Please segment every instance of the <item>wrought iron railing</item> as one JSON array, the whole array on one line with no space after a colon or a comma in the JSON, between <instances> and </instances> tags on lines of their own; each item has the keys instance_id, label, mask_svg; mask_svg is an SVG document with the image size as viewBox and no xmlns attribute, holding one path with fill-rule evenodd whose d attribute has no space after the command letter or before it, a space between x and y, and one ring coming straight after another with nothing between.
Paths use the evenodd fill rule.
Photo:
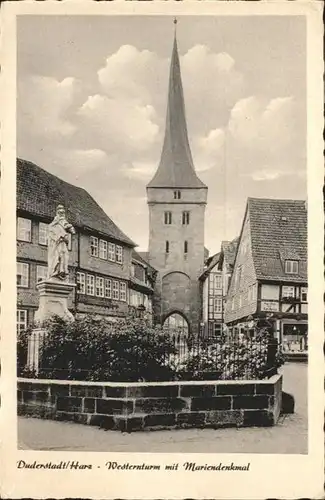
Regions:
<instances>
[{"instance_id":1,"label":"wrought iron railing","mask_svg":"<svg viewBox=\"0 0 325 500\"><path fill-rule=\"evenodd\" d=\"M86 355L82 358L76 354L74 342L68 339L59 346L62 355L58 358L48 357L47 342L46 334L35 331L29 334L28 344L18 346L17 358L18 368L18 375L54 379L117 381L160 380L197 380L210 379L223 380L258 379L267 378L275 374L283 361L281 350L276 340L269 337L234 339L230 340L222 337L198 338L190 338L184 333L168 333L166 344L159 345L159 353L147 351L152 344L152 336L140 335L137 343L120 345L118 353L119 359L117 364L116 358L117 353L113 351L104 353L104 361L101 366L96 365L96 357L93 356L93 366ZM114 369L111 362L114 356ZM120 366L119 371L115 366ZM51 348L53 354L53 344Z\"/></svg>"}]
</instances>

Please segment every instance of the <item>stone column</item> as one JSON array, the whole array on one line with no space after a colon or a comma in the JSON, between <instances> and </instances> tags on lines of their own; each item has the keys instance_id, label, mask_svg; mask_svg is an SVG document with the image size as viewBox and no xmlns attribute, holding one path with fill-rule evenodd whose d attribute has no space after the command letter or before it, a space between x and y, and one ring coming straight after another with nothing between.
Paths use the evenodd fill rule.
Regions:
<instances>
[{"instance_id":1,"label":"stone column","mask_svg":"<svg viewBox=\"0 0 325 500\"><path fill-rule=\"evenodd\" d=\"M68 309L68 298L70 294L76 286L75 284L63 281L54 278L39 282L36 286L39 292L39 307L35 314L35 322L36 328L34 328L28 342L27 366L31 370L38 374L40 368L41 356L40 351L46 335L46 330L42 327L45 322L54 316L58 316L69 322L75 321L72 314Z\"/></svg>"}]
</instances>

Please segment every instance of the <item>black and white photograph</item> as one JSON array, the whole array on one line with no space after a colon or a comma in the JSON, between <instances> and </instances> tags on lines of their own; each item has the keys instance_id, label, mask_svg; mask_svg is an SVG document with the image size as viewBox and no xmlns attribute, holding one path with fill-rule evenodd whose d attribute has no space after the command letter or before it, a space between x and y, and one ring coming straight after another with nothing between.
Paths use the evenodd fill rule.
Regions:
<instances>
[{"instance_id":1,"label":"black and white photograph","mask_svg":"<svg viewBox=\"0 0 325 500\"><path fill-rule=\"evenodd\" d=\"M24 14L15 16L15 155L11 154L15 205L11 218L12 251L16 272L14 349L16 436L15 478L33 473L57 479L66 471L72 483L87 470L124 482L137 473L139 484L147 481L176 482L178 473L209 482L214 496L218 481L251 483L256 463L268 456L273 464L288 457L287 471L280 472L291 481L303 460L319 460L313 467L318 471L323 459L315 450L316 426L323 411L314 410L315 425L311 424L310 377L314 377L315 395L323 381L309 372L311 364L316 368L324 325L312 316L311 297L317 297L317 286L312 284L310 259L317 265L323 227L316 228L313 251L310 246L311 220L318 216L321 184L312 192L311 183L320 178L317 147L321 144L321 128L314 133L315 149L310 148L309 121L313 109L309 87L308 13L287 15L268 14L250 15L188 12L180 8L147 13L114 10L114 15L88 15L82 11ZM303 474L294 495L304 495ZM130 498L129 494L115 488L115 497ZM160 454L171 454L168 462L159 463ZM161 498L183 498L179 491ZM309 155L316 159L312 175ZM277 498L287 498L274 486ZM253 493L240 498L260 498Z\"/></svg>"}]
</instances>

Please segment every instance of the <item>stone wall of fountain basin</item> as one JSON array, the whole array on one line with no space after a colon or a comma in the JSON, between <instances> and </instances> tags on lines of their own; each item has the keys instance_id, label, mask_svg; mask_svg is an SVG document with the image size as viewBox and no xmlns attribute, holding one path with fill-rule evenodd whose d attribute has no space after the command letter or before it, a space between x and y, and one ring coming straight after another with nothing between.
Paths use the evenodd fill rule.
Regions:
<instances>
[{"instance_id":1,"label":"stone wall of fountain basin","mask_svg":"<svg viewBox=\"0 0 325 500\"><path fill-rule=\"evenodd\" d=\"M49 380L18 379L18 414L46 419L69 421L125 432L161 429L223 427L272 426L276 424L280 415L282 392L282 375L277 374L267 380L257 381L219 381L112 383L85 382Z\"/></svg>"}]
</instances>

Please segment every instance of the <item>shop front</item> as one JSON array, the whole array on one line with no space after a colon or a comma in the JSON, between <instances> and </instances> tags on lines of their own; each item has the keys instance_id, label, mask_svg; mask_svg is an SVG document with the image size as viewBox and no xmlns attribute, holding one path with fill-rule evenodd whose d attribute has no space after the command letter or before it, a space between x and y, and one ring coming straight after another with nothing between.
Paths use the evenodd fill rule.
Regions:
<instances>
[{"instance_id":1,"label":"shop front","mask_svg":"<svg viewBox=\"0 0 325 500\"><path fill-rule=\"evenodd\" d=\"M308 348L308 324L307 320L303 320L283 319L281 323L281 331L282 343L284 352L307 352Z\"/></svg>"}]
</instances>

